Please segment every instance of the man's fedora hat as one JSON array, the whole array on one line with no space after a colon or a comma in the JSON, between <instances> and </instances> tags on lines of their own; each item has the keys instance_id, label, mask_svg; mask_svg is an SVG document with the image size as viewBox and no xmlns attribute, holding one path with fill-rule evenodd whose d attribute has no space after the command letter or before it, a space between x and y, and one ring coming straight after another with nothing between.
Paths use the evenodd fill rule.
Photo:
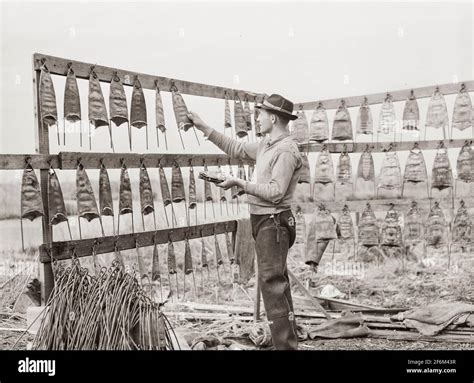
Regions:
<instances>
[{"instance_id":1,"label":"man's fedora hat","mask_svg":"<svg viewBox=\"0 0 474 383\"><path fill-rule=\"evenodd\" d=\"M290 120L294 120L298 118L297 116L292 114L294 106L292 102L277 94L273 94L263 99L262 103L256 103L255 108L259 108L268 110L278 115L284 116Z\"/></svg>"}]
</instances>

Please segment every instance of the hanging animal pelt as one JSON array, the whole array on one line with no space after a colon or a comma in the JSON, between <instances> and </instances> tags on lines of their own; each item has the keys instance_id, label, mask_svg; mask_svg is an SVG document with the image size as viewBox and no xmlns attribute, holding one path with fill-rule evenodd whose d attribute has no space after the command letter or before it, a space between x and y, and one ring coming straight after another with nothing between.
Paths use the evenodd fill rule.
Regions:
<instances>
[{"instance_id":1,"label":"hanging animal pelt","mask_svg":"<svg viewBox=\"0 0 474 383\"><path fill-rule=\"evenodd\" d=\"M406 162L403 180L402 193L402 197L417 198L424 194L427 199L429 197L428 188L428 179L426 166L423 154L421 150L419 150L416 144L415 147L410 151Z\"/></svg>"},{"instance_id":2,"label":"hanging animal pelt","mask_svg":"<svg viewBox=\"0 0 474 383\"><path fill-rule=\"evenodd\" d=\"M246 125L247 130L250 131L252 130L252 119L250 107L247 96L245 98L244 106L244 110Z\"/></svg>"},{"instance_id":3,"label":"hanging animal pelt","mask_svg":"<svg viewBox=\"0 0 474 383\"><path fill-rule=\"evenodd\" d=\"M160 90L158 86L158 82L155 80L155 120L156 126L157 144L159 147L159 136L158 131L160 131L164 134L165 140L165 145L167 151L168 149L168 145L167 140L165 120L163 104Z\"/></svg>"},{"instance_id":4,"label":"hanging animal pelt","mask_svg":"<svg viewBox=\"0 0 474 383\"><path fill-rule=\"evenodd\" d=\"M188 209L193 209L197 207L196 185L196 184L193 166L190 166L189 183L188 205Z\"/></svg>"},{"instance_id":5,"label":"hanging animal pelt","mask_svg":"<svg viewBox=\"0 0 474 383\"><path fill-rule=\"evenodd\" d=\"M438 202L435 202L432 207L430 211L425 225L426 229L425 236L426 234L426 244L433 247L437 248L443 245L447 244L447 225L446 221L445 216Z\"/></svg>"},{"instance_id":6,"label":"hanging animal pelt","mask_svg":"<svg viewBox=\"0 0 474 383\"><path fill-rule=\"evenodd\" d=\"M356 134L373 134L373 119L370 107L367 98L365 97L363 102L360 107L359 110L356 122Z\"/></svg>"},{"instance_id":7,"label":"hanging animal pelt","mask_svg":"<svg viewBox=\"0 0 474 383\"><path fill-rule=\"evenodd\" d=\"M343 151L340 155L337 167L335 187L335 200L342 200L351 198L353 193L352 170L351 161L348 153Z\"/></svg>"},{"instance_id":8,"label":"hanging animal pelt","mask_svg":"<svg viewBox=\"0 0 474 383\"><path fill-rule=\"evenodd\" d=\"M183 98L181 94L175 84L173 83L171 88L172 94L172 99L174 112L177 124L180 130L188 131L193 125L192 121L188 117L188 110Z\"/></svg>"},{"instance_id":9,"label":"hanging animal pelt","mask_svg":"<svg viewBox=\"0 0 474 383\"><path fill-rule=\"evenodd\" d=\"M337 110L334 118L332 134L332 139L342 141L349 140L353 140L352 125L351 118L348 110L345 105L345 101L341 99L341 102Z\"/></svg>"},{"instance_id":10,"label":"hanging animal pelt","mask_svg":"<svg viewBox=\"0 0 474 383\"><path fill-rule=\"evenodd\" d=\"M421 211L417 205L416 201L412 201L411 205L405 217L404 233L406 242L418 242L422 240L424 236L424 225Z\"/></svg>"},{"instance_id":11,"label":"hanging animal pelt","mask_svg":"<svg viewBox=\"0 0 474 383\"><path fill-rule=\"evenodd\" d=\"M88 114L90 123L96 128L103 126L109 126L109 121L107 111L104 99L99 80L93 68L92 67L90 74L89 81Z\"/></svg>"},{"instance_id":12,"label":"hanging animal pelt","mask_svg":"<svg viewBox=\"0 0 474 383\"><path fill-rule=\"evenodd\" d=\"M302 183L311 184L311 180L310 167L309 163L308 156L304 154L301 154L302 163L302 167L300 168L299 173L298 183ZM252 165L250 165L249 168L249 180L251 179L250 170Z\"/></svg>"},{"instance_id":13,"label":"hanging animal pelt","mask_svg":"<svg viewBox=\"0 0 474 383\"><path fill-rule=\"evenodd\" d=\"M125 91L121 80L117 73L118 72L114 72L111 82L110 86L109 103L110 119L117 127L123 124L129 122L128 113L128 109Z\"/></svg>"},{"instance_id":14,"label":"hanging animal pelt","mask_svg":"<svg viewBox=\"0 0 474 383\"><path fill-rule=\"evenodd\" d=\"M107 170L104 164L102 162L99 175L99 202L100 214L104 216L114 216L113 201L111 189L110 181Z\"/></svg>"},{"instance_id":15,"label":"hanging animal pelt","mask_svg":"<svg viewBox=\"0 0 474 383\"><path fill-rule=\"evenodd\" d=\"M370 204L367 203L366 207L362 214L359 222L358 231L358 236L359 244L369 247L372 246L379 246L379 228L377 224L377 220L373 211Z\"/></svg>"},{"instance_id":16,"label":"hanging animal pelt","mask_svg":"<svg viewBox=\"0 0 474 383\"><path fill-rule=\"evenodd\" d=\"M336 221L327 208L321 203L315 211L315 224L316 236L317 240L323 240L325 241L335 239L337 238L336 229Z\"/></svg>"},{"instance_id":17,"label":"hanging animal pelt","mask_svg":"<svg viewBox=\"0 0 474 383\"><path fill-rule=\"evenodd\" d=\"M396 212L393 204L392 203L387 213L384 222L382 226L381 235L381 246L387 246L400 247L403 245L402 240L402 232L401 227L399 221L398 213Z\"/></svg>"},{"instance_id":18,"label":"hanging animal pelt","mask_svg":"<svg viewBox=\"0 0 474 383\"><path fill-rule=\"evenodd\" d=\"M453 186L453 176L447 150L446 148L440 148L436 154L435 159L433 164L432 175L432 179L431 188L442 190Z\"/></svg>"},{"instance_id":19,"label":"hanging animal pelt","mask_svg":"<svg viewBox=\"0 0 474 383\"><path fill-rule=\"evenodd\" d=\"M60 137L58 119L56 99L55 93L54 86L51 75L43 59L43 63L40 69L39 92L39 111L41 118L42 123L48 126L56 125L58 146L60 144Z\"/></svg>"},{"instance_id":20,"label":"hanging animal pelt","mask_svg":"<svg viewBox=\"0 0 474 383\"><path fill-rule=\"evenodd\" d=\"M128 170L124 162L122 162L121 173L120 177L119 200L119 205L118 228L118 232L120 232L120 219L121 215L130 214L132 222L132 234L134 231L133 204L132 192L131 187L131 183L129 175Z\"/></svg>"},{"instance_id":21,"label":"hanging animal pelt","mask_svg":"<svg viewBox=\"0 0 474 383\"><path fill-rule=\"evenodd\" d=\"M130 125L135 128L140 129L145 126L146 130L146 147L148 150L148 134L147 115L145 98L143 90L140 82L137 75L135 77L131 99L130 116Z\"/></svg>"},{"instance_id":22,"label":"hanging animal pelt","mask_svg":"<svg viewBox=\"0 0 474 383\"><path fill-rule=\"evenodd\" d=\"M50 222L53 226L62 222L68 221L64 200L62 190L56 173L52 167L49 171L48 193L49 201L49 213Z\"/></svg>"},{"instance_id":23,"label":"hanging animal pelt","mask_svg":"<svg viewBox=\"0 0 474 383\"><path fill-rule=\"evenodd\" d=\"M64 99L64 116L65 120L69 122L74 123L81 120L81 112L80 95L77 80L74 72L72 68L72 64L68 65L68 69L65 86Z\"/></svg>"},{"instance_id":24,"label":"hanging animal pelt","mask_svg":"<svg viewBox=\"0 0 474 383\"><path fill-rule=\"evenodd\" d=\"M175 204L185 200L185 192L184 183L181 170L179 165L175 160L172 170L172 177L171 181L172 189L171 191L172 195L172 200Z\"/></svg>"},{"instance_id":25,"label":"hanging animal pelt","mask_svg":"<svg viewBox=\"0 0 474 383\"><path fill-rule=\"evenodd\" d=\"M452 122L452 128L462 131L471 127L472 125L472 107L471 99L469 93L466 89L465 84L462 84L461 88L456 98L454 106Z\"/></svg>"},{"instance_id":26,"label":"hanging animal pelt","mask_svg":"<svg viewBox=\"0 0 474 383\"><path fill-rule=\"evenodd\" d=\"M314 111L312 115L309 130L309 141L323 142L329 139L329 126L327 114L325 109L320 102L317 107Z\"/></svg>"},{"instance_id":27,"label":"hanging animal pelt","mask_svg":"<svg viewBox=\"0 0 474 383\"><path fill-rule=\"evenodd\" d=\"M57 107L54 86L51 75L48 69L44 63L41 67L39 91L41 120L49 126L57 124L58 115L57 114Z\"/></svg>"},{"instance_id":28,"label":"hanging animal pelt","mask_svg":"<svg viewBox=\"0 0 474 383\"><path fill-rule=\"evenodd\" d=\"M231 113L229 100L226 91L225 96L224 115L224 128L231 128L232 126Z\"/></svg>"},{"instance_id":29,"label":"hanging animal pelt","mask_svg":"<svg viewBox=\"0 0 474 383\"><path fill-rule=\"evenodd\" d=\"M471 147L470 143L466 142L461 149L458 156L456 168L457 172L457 179L463 181L461 182L469 183L474 181L474 154Z\"/></svg>"},{"instance_id":30,"label":"hanging animal pelt","mask_svg":"<svg viewBox=\"0 0 474 383\"><path fill-rule=\"evenodd\" d=\"M345 204L338 218L337 223L337 232L340 239L346 240L350 239L354 239L355 236L354 231L354 226L350 211L348 206Z\"/></svg>"},{"instance_id":31,"label":"hanging animal pelt","mask_svg":"<svg viewBox=\"0 0 474 383\"><path fill-rule=\"evenodd\" d=\"M383 198L396 198L400 197L402 184L401 177L401 171L397 153L392 151L387 151L384 158L378 181L377 190L377 196Z\"/></svg>"},{"instance_id":32,"label":"hanging animal pelt","mask_svg":"<svg viewBox=\"0 0 474 383\"><path fill-rule=\"evenodd\" d=\"M299 109L296 114L298 119L292 122L292 126L291 135L293 139L296 143L303 144L308 142L309 136L309 130L307 117L301 105Z\"/></svg>"},{"instance_id":33,"label":"hanging animal pelt","mask_svg":"<svg viewBox=\"0 0 474 383\"><path fill-rule=\"evenodd\" d=\"M77 167L76 174L76 196L78 215L78 220L80 236L82 238L80 218L85 218L89 222L97 218L99 219L102 231L102 235L105 236L102 224L101 216L100 216L93 190L89 178L85 169L83 165L79 162Z\"/></svg>"},{"instance_id":34,"label":"hanging animal pelt","mask_svg":"<svg viewBox=\"0 0 474 383\"><path fill-rule=\"evenodd\" d=\"M24 242L23 223L23 219L25 218L31 221L35 220L36 218L44 216L44 212L42 199L40 186L34 170L29 160L28 160L23 172L21 188L21 200L20 204L21 206L20 223L21 227L22 249L25 250Z\"/></svg>"},{"instance_id":35,"label":"hanging animal pelt","mask_svg":"<svg viewBox=\"0 0 474 383\"><path fill-rule=\"evenodd\" d=\"M234 100L234 116L235 130L235 134L240 138L244 137L248 135L247 130L247 126L245 116L245 114L242 103L237 93Z\"/></svg>"},{"instance_id":36,"label":"hanging animal pelt","mask_svg":"<svg viewBox=\"0 0 474 383\"><path fill-rule=\"evenodd\" d=\"M355 184L355 189L354 194L357 199L369 199L375 197L375 176L374 163L372 155L368 147L361 155L359 161Z\"/></svg>"},{"instance_id":37,"label":"hanging animal pelt","mask_svg":"<svg viewBox=\"0 0 474 383\"><path fill-rule=\"evenodd\" d=\"M419 109L417 101L414 94L412 89L410 95L405 104L403 112L403 129L411 131L415 130L415 131L419 130Z\"/></svg>"},{"instance_id":38,"label":"hanging animal pelt","mask_svg":"<svg viewBox=\"0 0 474 383\"><path fill-rule=\"evenodd\" d=\"M327 148L324 144L321 151L319 154L316 162L313 193L315 201L330 201L334 199L334 171L332 159L331 155L327 149Z\"/></svg>"},{"instance_id":39,"label":"hanging animal pelt","mask_svg":"<svg viewBox=\"0 0 474 383\"><path fill-rule=\"evenodd\" d=\"M379 126L378 133L388 134L394 131L395 127L396 119L395 111L391 95L388 94L381 108L379 119Z\"/></svg>"},{"instance_id":40,"label":"hanging animal pelt","mask_svg":"<svg viewBox=\"0 0 474 383\"><path fill-rule=\"evenodd\" d=\"M466 245L470 243L472 239L472 222L468 211L465 206L465 202L461 200L460 205L457 212L452 224L452 242L456 244L462 245Z\"/></svg>"},{"instance_id":41,"label":"hanging animal pelt","mask_svg":"<svg viewBox=\"0 0 474 383\"><path fill-rule=\"evenodd\" d=\"M429 102L426 120L425 129L430 128L439 129L443 129L443 137L446 137L446 130L449 126L449 122L447 108L445 100L443 94L441 94L438 87L436 87L435 91L431 98Z\"/></svg>"}]
</instances>

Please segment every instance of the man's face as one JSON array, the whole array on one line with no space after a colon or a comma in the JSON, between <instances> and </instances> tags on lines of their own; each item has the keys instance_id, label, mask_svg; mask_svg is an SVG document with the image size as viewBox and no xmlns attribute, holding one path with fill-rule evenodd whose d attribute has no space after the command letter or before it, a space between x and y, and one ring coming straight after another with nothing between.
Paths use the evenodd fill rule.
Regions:
<instances>
[{"instance_id":1,"label":"man's face","mask_svg":"<svg viewBox=\"0 0 474 383\"><path fill-rule=\"evenodd\" d=\"M264 109L259 109L259 114L257 120L259 122L260 126L260 130L262 134L266 134L271 132L275 118L276 118L275 115L271 114L268 110Z\"/></svg>"}]
</instances>

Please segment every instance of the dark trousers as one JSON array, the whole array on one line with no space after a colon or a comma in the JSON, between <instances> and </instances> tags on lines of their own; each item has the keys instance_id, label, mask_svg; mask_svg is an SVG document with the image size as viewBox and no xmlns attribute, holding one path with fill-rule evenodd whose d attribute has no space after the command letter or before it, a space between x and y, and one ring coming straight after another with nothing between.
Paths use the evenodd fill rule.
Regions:
<instances>
[{"instance_id":1,"label":"dark trousers","mask_svg":"<svg viewBox=\"0 0 474 383\"><path fill-rule=\"evenodd\" d=\"M295 220L292 213L290 209L277 214L265 215L251 215L252 234L256 244L256 251L259 281L264 304L271 331L273 344L277 350L293 350L297 348L296 324L294 318L294 312L287 269L287 257L288 251L295 241Z\"/></svg>"}]
</instances>

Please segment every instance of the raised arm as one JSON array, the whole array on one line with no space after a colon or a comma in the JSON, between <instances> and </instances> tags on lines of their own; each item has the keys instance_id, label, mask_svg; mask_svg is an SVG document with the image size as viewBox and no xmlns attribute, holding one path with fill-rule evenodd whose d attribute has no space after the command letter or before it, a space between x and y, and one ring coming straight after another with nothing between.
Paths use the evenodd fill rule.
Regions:
<instances>
[{"instance_id":1,"label":"raised arm","mask_svg":"<svg viewBox=\"0 0 474 383\"><path fill-rule=\"evenodd\" d=\"M191 112L187 115L193 122L197 129L201 130L207 138L223 151L231 157L246 160L256 160L257 152L259 143L255 143L241 142L235 139L228 137L207 125L196 113Z\"/></svg>"}]
</instances>

